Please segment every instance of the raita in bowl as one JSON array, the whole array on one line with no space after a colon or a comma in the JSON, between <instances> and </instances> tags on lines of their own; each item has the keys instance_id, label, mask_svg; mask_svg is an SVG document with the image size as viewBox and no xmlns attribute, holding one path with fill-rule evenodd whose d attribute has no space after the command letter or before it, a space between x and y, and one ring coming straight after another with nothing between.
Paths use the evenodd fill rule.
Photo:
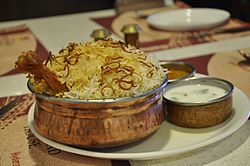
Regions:
<instances>
[{"instance_id":1,"label":"raita in bowl","mask_svg":"<svg viewBox=\"0 0 250 166\"><path fill-rule=\"evenodd\" d=\"M167 89L164 93L164 97L167 108L167 119L174 124L185 127L196 128L213 126L221 123L225 121L232 113L232 95L234 87L233 84L228 81L219 78L209 77L193 77L191 78L185 79L168 85Z\"/></svg>"}]
</instances>

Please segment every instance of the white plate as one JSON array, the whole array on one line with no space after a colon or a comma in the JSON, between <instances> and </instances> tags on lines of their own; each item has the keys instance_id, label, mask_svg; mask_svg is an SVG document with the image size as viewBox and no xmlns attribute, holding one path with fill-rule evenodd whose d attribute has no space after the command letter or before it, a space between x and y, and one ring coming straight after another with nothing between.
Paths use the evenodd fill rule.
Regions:
<instances>
[{"instance_id":1,"label":"white plate","mask_svg":"<svg viewBox=\"0 0 250 166\"><path fill-rule=\"evenodd\" d=\"M188 9L183 9L165 12L163 12L149 16L146 21L152 26L158 29L164 30L175 31L185 31L198 30L215 27L221 24L230 18L230 13L226 11L218 9L206 8L192 8Z\"/></svg>"},{"instance_id":2,"label":"white plate","mask_svg":"<svg viewBox=\"0 0 250 166\"><path fill-rule=\"evenodd\" d=\"M37 138L49 145L62 150L65 151L77 154L94 157L112 159L131 159L136 160L153 159L165 157L174 155L186 152L206 146L222 139L228 136L234 132L238 129L247 121L249 114L250 107L250 103L248 97L241 91L236 87L233 94L233 114L228 120L221 124L216 126L207 128L199 129L192 129L179 127L169 123L170 122L165 121L160 128L153 134L149 137L143 140L136 143L118 148L111 148L113 149L95 151L82 149L68 146L48 139L39 133L37 131L34 127L33 121L34 111L34 104L31 108L29 112L28 119L29 126L31 130Z\"/></svg>"}]
</instances>

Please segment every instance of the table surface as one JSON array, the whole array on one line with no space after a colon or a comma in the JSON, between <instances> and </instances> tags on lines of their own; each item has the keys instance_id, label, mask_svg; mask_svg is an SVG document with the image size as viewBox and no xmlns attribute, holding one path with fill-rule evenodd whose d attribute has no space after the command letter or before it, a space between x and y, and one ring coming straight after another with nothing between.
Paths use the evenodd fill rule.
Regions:
<instances>
[{"instance_id":1,"label":"table surface","mask_svg":"<svg viewBox=\"0 0 250 166\"><path fill-rule=\"evenodd\" d=\"M113 16L116 12L113 10L103 10L99 11L57 16L42 18L4 22L0 22L0 28L14 26L22 24L26 24L32 31L46 48L49 51L56 52L71 41L75 41L76 42L92 40L89 34L95 29L102 28L101 26L90 19L91 18L109 16ZM227 138L222 140L214 146L208 147L204 150L198 152L194 154L186 154L160 159L144 161L130 161L130 165L163 165L167 164L172 165L223 165L227 166L234 165L249 165L250 157L250 121L248 120L239 130ZM228 51L243 48L250 46L250 36L216 42L205 43L174 49L151 52L150 54L154 54L155 58L159 60L169 60L186 58L223 51ZM21 90L13 88L11 91L4 90L0 92L0 97L4 97L8 95L17 95L16 92L20 94L27 93L26 84L26 80L22 74L13 75L0 77L0 86L12 86L12 83L8 81L15 79L20 81ZM113 37L118 39L120 38L113 34Z\"/></svg>"}]
</instances>

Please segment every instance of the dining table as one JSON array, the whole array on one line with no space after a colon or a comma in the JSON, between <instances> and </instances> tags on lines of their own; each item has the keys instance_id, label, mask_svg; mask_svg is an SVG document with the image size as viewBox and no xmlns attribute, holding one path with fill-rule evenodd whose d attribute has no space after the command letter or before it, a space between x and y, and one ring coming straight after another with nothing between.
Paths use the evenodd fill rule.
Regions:
<instances>
[{"instance_id":1,"label":"dining table","mask_svg":"<svg viewBox=\"0 0 250 166\"><path fill-rule=\"evenodd\" d=\"M242 166L250 165L250 120L248 120L250 108L250 63L238 51L250 52L250 28L240 32L215 33L217 29L231 29L241 27L250 27L249 23L230 17L227 21L213 29L208 29L201 31L176 32L159 30L148 25L146 19L139 16L137 12L131 11L117 14L115 9L102 10L45 17L0 22L0 109L10 105L8 111L0 113L0 165L4 166L11 165L16 166L39 165L104 166L161 166L165 165L178 166L184 165L231 166ZM150 137L136 143L116 149L100 150L84 149L58 144L34 133L30 128L30 113L36 98L27 88L27 75L16 69L15 64L22 51L33 50L44 60L49 56L50 52L55 54L71 42L81 42L94 40L91 36L93 30L105 28L111 32L111 37L117 40L124 41L124 34L120 31L125 24L138 24L141 28L139 35L139 48L159 61L180 61L192 64L196 71L195 76L216 77L230 81L235 87L233 94L233 113L227 121L215 127L196 129L185 128L176 126L166 121L164 125ZM158 10L171 11L190 6L180 3L173 6L148 10L144 11L151 14ZM210 33L202 36L206 32Z\"/></svg>"}]
</instances>

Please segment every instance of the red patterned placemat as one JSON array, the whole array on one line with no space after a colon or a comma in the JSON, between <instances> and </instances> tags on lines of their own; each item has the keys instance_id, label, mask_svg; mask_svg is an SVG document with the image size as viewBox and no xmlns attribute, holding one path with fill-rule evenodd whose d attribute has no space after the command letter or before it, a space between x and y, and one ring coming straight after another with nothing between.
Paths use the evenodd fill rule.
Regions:
<instances>
[{"instance_id":1,"label":"red patterned placemat","mask_svg":"<svg viewBox=\"0 0 250 166\"><path fill-rule=\"evenodd\" d=\"M230 29L242 27L249 27L250 24L236 19L231 19L219 26L212 29L205 30L201 31L185 32L177 32L163 31L155 29L149 26L145 19L139 17L136 11L128 11L116 16L99 18L92 18L92 20L99 24L108 29L123 39L123 33L120 31L125 24L129 24L133 23L137 24L141 27L142 31L140 33L140 48L147 52L170 49L203 43L204 43L231 39L250 35L250 30L242 32L233 33L229 33L213 34L214 30ZM167 7L154 9L150 9L143 11L146 13L154 13L158 11L168 11L175 10L183 8L191 7L185 4L180 1L177 1L176 6L172 7ZM209 33L211 35L202 35L205 33ZM202 37L197 38L197 36L202 36ZM196 36L196 38L192 37Z\"/></svg>"},{"instance_id":2,"label":"red patterned placemat","mask_svg":"<svg viewBox=\"0 0 250 166\"><path fill-rule=\"evenodd\" d=\"M24 25L20 25L20 26L9 27L0 29L0 59L1 57L0 66L0 76L8 75L13 74L19 73L20 72L16 69L15 68L15 61L16 63L18 57L23 51L32 50L36 52L39 56L43 60L47 58L48 54L48 52L28 26Z\"/></svg>"}]
</instances>

